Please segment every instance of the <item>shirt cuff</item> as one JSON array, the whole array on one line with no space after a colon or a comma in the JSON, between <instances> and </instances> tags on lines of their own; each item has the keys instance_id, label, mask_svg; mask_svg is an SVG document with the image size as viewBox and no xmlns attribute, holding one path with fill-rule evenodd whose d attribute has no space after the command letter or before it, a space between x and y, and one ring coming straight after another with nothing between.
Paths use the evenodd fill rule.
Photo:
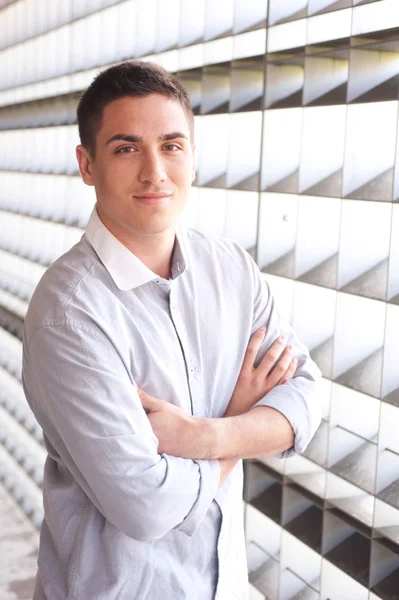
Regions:
<instances>
[{"instance_id":1,"label":"shirt cuff","mask_svg":"<svg viewBox=\"0 0 399 600\"><path fill-rule=\"evenodd\" d=\"M313 435L305 410L299 410L295 405L294 400L287 399L287 389L282 385L274 388L252 407L251 410L259 406L267 406L277 410L286 417L292 427L294 434L294 445L290 448L273 456L277 458L288 458L296 454L302 454L305 450Z\"/></svg>"},{"instance_id":2,"label":"shirt cuff","mask_svg":"<svg viewBox=\"0 0 399 600\"><path fill-rule=\"evenodd\" d=\"M195 533L206 514L218 490L220 479L220 465L219 460L205 460L200 459L193 461L199 466L200 478L200 487L197 499L183 521L174 528L186 533L184 534L191 536Z\"/></svg>"}]
</instances>

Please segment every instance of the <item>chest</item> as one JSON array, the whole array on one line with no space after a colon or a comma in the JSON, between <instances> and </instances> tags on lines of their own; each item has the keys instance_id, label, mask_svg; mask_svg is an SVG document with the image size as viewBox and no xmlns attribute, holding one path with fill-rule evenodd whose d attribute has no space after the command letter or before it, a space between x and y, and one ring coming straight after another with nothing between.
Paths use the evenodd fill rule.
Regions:
<instances>
[{"instance_id":1,"label":"chest","mask_svg":"<svg viewBox=\"0 0 399 600\"><path fill-rule=\"evenodd\" d=\"M246 294L232 286L224 288L213 280L195 282L181 278L162 285L153 282L139 290L129 298L125 345L132 377L140 387L149 393L172 403L197 416L208 417L222 416L232 395L249 338L252 320L252 310L249 289Z\"/></svg>"}]
</instances>

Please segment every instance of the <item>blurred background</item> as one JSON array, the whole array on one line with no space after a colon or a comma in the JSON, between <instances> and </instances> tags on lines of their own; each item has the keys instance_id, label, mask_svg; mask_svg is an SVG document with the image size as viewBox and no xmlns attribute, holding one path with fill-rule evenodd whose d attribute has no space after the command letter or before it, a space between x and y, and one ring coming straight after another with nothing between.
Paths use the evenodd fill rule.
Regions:
<instances>
[{"instance_id":1,"label":"blurred background","mask_svg":"<svg viewBox=\"0 0 399 600\"><path fill-rule=\"evenodd\" d=\"M399 248L399 162L398 149L399 57L399 0L0 0L0 600L31 599L36 568L38 533L43 515L41 483L45 453L40 429L28 407L21 386L21 342L23 321L33 290L47 267L80 239L95 201L94 191L81 182L75 153L78 137L75 114L78 98L102 67L135 56L157 62L180 76L191 96L197 137L197 176L183 219L190 227L235 239L254 257L275 294L281 313L290 321L323 373L322 397L323 422L305 454L285 460L270 458L245 462L245 515L251 600L394 600L399 598Z\"/></svg>"}]
</instances>

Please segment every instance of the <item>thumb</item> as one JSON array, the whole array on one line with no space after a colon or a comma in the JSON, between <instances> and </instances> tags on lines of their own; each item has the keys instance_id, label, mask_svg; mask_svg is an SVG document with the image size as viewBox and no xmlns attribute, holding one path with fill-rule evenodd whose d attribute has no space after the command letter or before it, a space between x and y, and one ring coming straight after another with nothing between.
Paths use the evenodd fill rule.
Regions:
<instances>
[{"instance_id":1,"label":"thumb","mask_svg":"<svg viewBox=\"0 0 399 600\"><path fill-rule=\"evenodd\" d=\"M159 409L161 401L157 398L147 393L143 390L137 386L137 392L143 406L146 410L148 412L153 411Z\"/></svg>"}]
</instances>

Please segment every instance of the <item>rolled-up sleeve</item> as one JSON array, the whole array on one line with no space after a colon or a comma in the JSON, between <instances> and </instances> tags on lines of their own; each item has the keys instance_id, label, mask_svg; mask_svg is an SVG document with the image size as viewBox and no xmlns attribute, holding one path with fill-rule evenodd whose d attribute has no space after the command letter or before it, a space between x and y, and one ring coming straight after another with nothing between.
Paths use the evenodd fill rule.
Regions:
<instances>
[{"instance_id":1,"label":"rolled-up sleeve","mask_svg":"<svg viewBox=\"0 0 399 600\"><path fill-rule=\"evenodd\" d=\"M51 444L67 468L98 510L116 527L127 535L139 541L150 541L160 538L173 528L178 529L190 536L196 531L205 515L218 489L220 473L219 461L191 460L157 453L158 441L143 408L130 373L110 339L99 329L94 332L74 322L40 326L27 341L24 330L22 382L27 399Z\"/></svg>"},{"instance_id":2,"label":"rolled-up sleeve","mask_svg":"<svg viewBox=\"0 0 399 600\"><path fill-rule=\"evenodd\" d=\"M254 306L252 334L262 326L267 326L267 333L258 354L255 366L257 366L274 341L283 334L287 337L286 345L291 344L293 348L293 355L298 361L296 373L291 380L274 388L252 407L267 406L274 408L284 415L290 423L295 436L294 445L285 451L275 456L284 458L303 453L314 435L321 421L321 403L319 389L321 378L321 372L310 356L308 350L304 344L300 342L296 334L288 322L281 318L270 287L261 274L258 267L249 256L254 288Z\"/></svg>"}]
</instances>

